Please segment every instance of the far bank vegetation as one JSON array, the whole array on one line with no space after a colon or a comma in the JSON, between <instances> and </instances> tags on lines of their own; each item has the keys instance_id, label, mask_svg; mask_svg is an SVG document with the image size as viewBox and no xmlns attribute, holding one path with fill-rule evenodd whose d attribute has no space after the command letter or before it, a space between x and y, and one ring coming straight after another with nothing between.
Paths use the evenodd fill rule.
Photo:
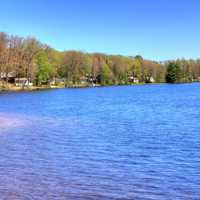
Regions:
<instances>
[{"instance_id":1,"label":"far bank vegetation","mask_svg":"<svg viewBox=\"0 0 200 200\"><path fill-rule=\"evenodd\" d=\"M180 59L172 61L158 62L144 59L140 56L134 56L108 55L100 53L88 53L77 51L68 51L60 52L42 43L36 39L31 37L25 38L9 35L3 32L0 32L0 87L5 89L11 87L21 88L38 87L81 87L94 86L117 85L124 85L150 83L176 83L200 81L200 60L190 60Z\"/></svg>"}]
</instances>

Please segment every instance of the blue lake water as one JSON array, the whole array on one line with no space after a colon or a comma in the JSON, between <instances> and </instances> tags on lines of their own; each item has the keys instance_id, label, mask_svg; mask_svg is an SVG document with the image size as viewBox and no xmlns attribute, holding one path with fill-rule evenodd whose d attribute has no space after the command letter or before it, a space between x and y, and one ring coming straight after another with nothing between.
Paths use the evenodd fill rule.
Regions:
<instances>
[{"instance_id":1,"label":"blue lake water","mask_svg":"<svg viewBox=\"0 0 200 200\"><path fill-rule=\"evenodd\" d=\"M190 84L170 85L164 84L159 85L109 87L78 89L64 89L33 92L9 93L0 94L0 199L5 200L138 200L200 200L200 84Z\"/></svg>"}]
</instances>

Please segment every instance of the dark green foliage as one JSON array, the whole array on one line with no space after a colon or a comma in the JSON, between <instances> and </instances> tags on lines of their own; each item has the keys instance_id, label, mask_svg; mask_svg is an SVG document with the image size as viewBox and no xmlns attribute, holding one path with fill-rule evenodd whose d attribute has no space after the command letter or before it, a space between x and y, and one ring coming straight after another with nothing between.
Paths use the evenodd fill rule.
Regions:
<instances>
[{"instance_id":1,"label":"dark green foliage","mask_svg":"<svg viewBox=\"0 0 200 200\"><path fill-rule=\"evenodd\" d=\"M178 63L172 62L170 62L167 66L166 81L168 83L177 83L181 82L181 69Z\"/></svg>"}]
</instances>

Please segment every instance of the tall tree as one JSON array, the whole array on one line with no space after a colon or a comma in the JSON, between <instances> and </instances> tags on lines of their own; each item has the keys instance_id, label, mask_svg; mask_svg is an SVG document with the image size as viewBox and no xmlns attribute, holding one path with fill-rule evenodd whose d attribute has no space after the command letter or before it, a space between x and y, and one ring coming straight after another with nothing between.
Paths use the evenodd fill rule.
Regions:
<instances>
[{"instance_id":1,"label":"tall tree","mask_svg":"<svg viewBox=\"0 0 200 200\"><path fill-rule=\"evenodd\" d=\"M23 57L25 73L27 78L29 82L33 80L34 79L36 74L36 70L35 59L37 54L43 47L42 45L37 39L33 38L27 38L24 40L23 47Z\"/></svg>"},{"instance_id":2,"label":"tall tree","mask_svg":"<svg viewBox=\"0 0 200 200\"><path fill-rule=\"evenodd\" d=\"M2 77L5 72L5 67L7 64L7 55L8 39L8 35L6 33L2 32L0 32L0 82Z\"/></svg>"},{"instance_id":3,"label":"tall tree","mask_svg":"<svg viewBox=\"0 0 200 200\"><path fill-rule=\"evenodd\" d=\"M177 83L181 81L181 70L179 64L174 62L170 62L167 66L166 78L166 82L169 83Z\"/></svg>"},{"instance_id":4,"label":"tall tree","mask_svg":"<svg viewBox=\"0 0 200 200\"><path fill-rule=\"evenodd\" d=\"M53 70L52 65L51 65L45 52L44 51L40 51L37 55L37 60L36 62L38 66L38 71L36 77L36 81L38 85L41 85L43 83L48 83L53 74Z\"/></svg>"}]
</instances>

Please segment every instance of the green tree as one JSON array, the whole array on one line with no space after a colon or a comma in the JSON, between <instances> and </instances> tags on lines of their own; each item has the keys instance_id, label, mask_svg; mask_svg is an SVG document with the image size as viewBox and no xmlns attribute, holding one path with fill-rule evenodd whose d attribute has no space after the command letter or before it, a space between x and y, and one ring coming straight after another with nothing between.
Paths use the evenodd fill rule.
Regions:
<instances>
[{"instance_id":1,"label":"green tree","mask_svg":"<svg viewBox=\"0 0 200 200\"><path fill-rule=\"evenodd\" d=\"M133 60L133 63L130 68L131 75L138 78L139 80L141 77L141 63L138 59L134 59L136 60Z\"/></svg>"},{"instance_id":2,"label":"green tree","mask_svg":"<svg viewBox=\"0 0 200 200\"><path fill-rule=\"evenodd\" d=\"M105 63L102 67L102 68L100 72L100 81L99 81L101 85L108 85L112 84L112 72L108 65Z\"/></svg>"},{"instance_id":3,"label":"green tree","mask_svg":"<svg viewBox=\"0 0 200 200\"><path fill-rule=\"evenodd\" d=\"M37 76L37 84L41 85L43 83L47 83L50 79L53 72L53 69L50 63L49 62L48 58L44 51L40 51L37 55L37 62L38 68L38 72L36 78Z\"/></svg>"},{"instance_id":4,"label":"green tree","mask_svg":"<svg viewBox=\"0 0 200 200\"><path fill-rule=\"evenodd\" d=\"M181 81L181 70L180 66L176 63L174 62L170 62L167 66L166 78L166 82L169 83L177 83Z\"/></svg>"}]
</instances>

